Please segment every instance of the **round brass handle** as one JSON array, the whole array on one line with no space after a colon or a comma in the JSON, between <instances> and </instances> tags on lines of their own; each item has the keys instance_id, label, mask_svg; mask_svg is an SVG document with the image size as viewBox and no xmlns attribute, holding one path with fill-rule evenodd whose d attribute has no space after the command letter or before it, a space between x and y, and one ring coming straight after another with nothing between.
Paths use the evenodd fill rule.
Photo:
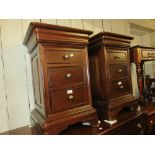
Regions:
<instances>
[{"instance_id":1,"label":"round brass handle","mask_svg":"<svg viewBox=\"0 0 155 155\"><path fill-rule=\"evenodd\" d=\"M122 85L122 82L120 81L119 80L118 85Z\"/></svg>"},{"instance_id":2,"label":"round brass handle","mask_svg":"<svg viewBox=\"0 0 155 155\"><path fill-rule=\"evenodd\" d=\"M73 57L75 55L72 53L71 52L70 57Z\"/></svg>"},{"instance_id":3,"label":"round brass handle","mask_svg":"<svg viewBox=\"0 0 155 155\"><path fill-rule=\"evenodd\" d=\"M67 54L63 57L66 59L72 58L74 55L72 52L71 54Z\"/></svg>"},{"instance_id":4,"label":"round brass handle","mask_svg":"<svg viewBox=\"0 0 155 155\"><path fill-rule=\"evenodd\" d=\"M72 96L71 94L68 98L69 100L73 100L74 98L73 94Z\"/></svg>"},{"instance_id":5,"label":"round brass handle","mask_svg":"<svg viewBox=\"0 0 155 155\"><path fill-rule=\"evenodd\" d=\"M151 119L150 123L152 124L153 122Z\"/></svg>"},{"instance_id":6,"label":"round brass handle","mask_svg":"<svg viewBox=\"0 0 155 155\"><path fill-rule=\"evenodd\" d=\"M64 57L65 59L69 59L70 57L71 56L66 54Z\"/></svg>"},{"instance_id":7,"label":"round brass handle","mask_svg":"<svg viewBox=\"0 0 155 155\"><path fill-rule=\"evenodd\" d=\"M142 127L140 123L139 124L138 122L137 127L141 129Z\"/></svg>"},{"instance_id":8,"label":"round brass handle","mask_svg":"<svg viewBox=\"0 0 155 155\"><path fill-rule=\"evenodd\" d=\"M100 132L102 129L103 131L103 127L99 127Z\"/></svg>"},{"instance_id":9,"label":"round brass handle","mask_svg":"<svg viewBox=\"0 0 155 155\"><path fill-rule=\"evenodd\" d=\"M66 78L71 78L72 77L71 73L68 73L66 76Z\"/></svg>"},{"instance_id":10,"label":"round brass handle","mask_svg":"<svg viewBox=\"0 0 155 155\"><path fill-rule=\"evenodd\" d=\"M118 69L117 72L117 73L121 73L123 70L122 69Z\"/></svg>"},{"instance_id":11,"label":"round brass handle","mask_svg":"<svg viewBox=\"0 0 155 155\"><path fill-rule=\"evenodd\" d=\"M123 89L125 87L122 85L118 88Z\"/></svg>"}]
</instances>

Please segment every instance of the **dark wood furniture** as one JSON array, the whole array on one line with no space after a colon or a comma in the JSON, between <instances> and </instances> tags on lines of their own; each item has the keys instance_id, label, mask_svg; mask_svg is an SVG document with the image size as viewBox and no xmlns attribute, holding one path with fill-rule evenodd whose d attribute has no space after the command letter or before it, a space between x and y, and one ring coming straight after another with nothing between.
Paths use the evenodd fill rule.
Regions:
<instances>
[{"instance_id":1,"label":"dark wood furniture","mask_svg":"<svg viewBox=\"0 0 155 155\"><path fill-rule=\"evenodd\" d=\"M119 114L118 119L118 123L117 123L110 127L105 124L106 123L101 123L96 133L92 133L92 131L91 127L87 126L82 126L84 125L78 124L74 125L65 130L61 133L59 134L66 135L90 135L94 134L99 135L140 135L147 134L146 123L146 119L144 113L144 108L143 108L139 111L135 110L137 109L131 110L124 110Z\"/></svg>"},{"instance_id":2,"label":"dark wood furniture","mask_svg":"<svg viewBox=\"0 0 155 155\"><path fill-rule=\"evenodd\" d=\"M40 23L31 23L27 31L24 41L24 45L26 45L31 57L33 80L35 99L35 108L31 114L31 120L38 134L58 134L69 126L76 123L81 122L89 122L92 126L96 126L97 122L97 117L96 110L92 107L91 94L89 80L88 58L87 53L87 47L89 36L92 32L84 30L76 29L60 26L46 24Z\"/></svg>"},{"instance_id":3,"label":"dark wood furniture","mask_svg":"<svg viewBox=\"0 0 155 155\"><path fill-rule=\"evenodd\" d=\"M145 82L144 80L145 84L145 90L143 90L143 95L144 99L146 99L150 102L152 102L153 97L155 97L155 88L152 88L152 83L154 83L155 82L155 78L150 78L150 76L148 75L145 76Z\"/></svg>"},{"instance_id":4,"label":"dark wood furniture","mask_svg":"<svg viewBox=\"0 0 155 155\"><path fill-rule=\"evenodd\" d=\"M144 79L143 66L145 61L150 61L155 60L155 47L147 47L138 45L136 46L135 46L131 48L130 49L131 62L134 62L136 66L137 78L138 85L140 97L141 100L145 99L144 98L143 94L144 86Z\"/></svg>"},{"instance_id":5,"label":"dark wood furniture","mask_svg":"<svg viewBox=\"0 0 155 155\"><path fill-rule=\"evenodd\" d=\"M105 119L109 121L117 120L117 116L120 110L121 111L124 107L128 106L131 106L138 103L134 96L133 98L131 79L130 66L130 58L129 51L130 43L133 38L128 36L121 35L108 32L102 32L90 38L89 43L89 48L90 74L92 91L93 101L94 107L96 107L98 114L100 120L105 120Z\"/></svg>"},{"instance_id":6,"label":"dark wood furniture","mask_svg":"<svg viewBox=\"0 0 155 155\"><path fill-rule=\"evenodd\" d=\"M150 102L148 103L147 103L145 108L146 108L145 112L147 121L147 134L155 134L155 103Z\"/></svg>"},{"instance_id":7,"label":"dark wood furniture","mask_svg":"<svg viewBox=\"0 0 155 155\"><path fill-rule=\"evenodd\" d=\"M68 128L59 133L61 135L130 135L147 134L146 121L144 113L144 108L143 108L139 111L135 110L137 109L129 110L125 110L120 113L118 119L118 123L111 127L107 126L108 125L103 123L99 125L101 126L96 127L96 132L94 132L94 130L92 126L85 126L80 123L78 123L68 127ZM6 132L2 133L0 133L0 135L35 135L37 134L33 127L31 128L27 126L20 128ZM151 133L152 135L152 132Z\"/></svg>"},{"instance_id":8,"label":"dark wood furniture","mask_svg":"<svg viewBox=\"0 0 155 155\"><path fill-rule=\"evenodd\" d=\"M131 48L130 49L131 62L134 62L136 66L137 78L138 85L139 91L139 103L145 107L146 108L146 112L145 112L147 120L147 133L150 134L155 134L155 103L152 103L152 97L155 97L155 88L151 88L152 83L155 82L155 78L150 78L150 76L148 75L144 75L144 71L143 68L144 62L149 61L154 61L155 59L155 47L149 47L138 45Z\"/></svg>"}]
</instances>

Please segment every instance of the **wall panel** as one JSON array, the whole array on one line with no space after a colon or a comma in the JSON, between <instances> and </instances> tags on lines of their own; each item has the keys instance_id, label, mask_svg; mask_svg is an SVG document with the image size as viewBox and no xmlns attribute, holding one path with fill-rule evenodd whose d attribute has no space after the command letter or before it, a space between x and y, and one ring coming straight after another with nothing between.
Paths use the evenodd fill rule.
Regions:
<instances>
[{"instance_id":1,"label":"wall panel","mask_svg":"<svg viewBox=\"0 0 155 155\"><path fill-rule=\"evenodd\" d=\"M109 19L103 19L102 23L103 21L103 30L105 31L112 32L111 20Z\"/></svg>"},{"instance_id":2,"label":"wall panel","mask_svg":"<svg viewBox=\"0 0 155 155\"><path fill-rule=\"evenodd\" d=\"M126 34L126 24L124 20L118 19L113 19L112 21L111 19L112 32L122 34Z\"/></svg>"},{"instance_id":3,"label":"wall panel","mask_svg":"<svg viewBox=\"0 0 155 155\"><path fill-rule=\"evenodd\" d=\"M27 85L25 69L25 62L23 48L22 41L23 43L22 26L21 20L2 20L0 21L1 29L1 37L2 41L3 55L5 70L4 72L6 81L6 89L7 101L8 101L7 105L9 116L9 123L10 129L14 129L28 124L30 123L29 114L28 98L27 89Z\"/></svg>"},{"instance_id":4,"label":"wall panel","mask_svg":"<svg viewBox=\"0 0 155 155\"><path fill-rule=\"evenodd\" d=\"M131 35L130 32L130 24L129 20L125 19L124 22L125 20L125 31L126 35Z\"/></svg>"},{"instance_id":5,"label":"wall panel","mask_svg":"<svg viewBox=\"0 0 155 155\"><path fill-rule=\"evenodd\" d=\"M150 38L151 40L150 36L150 32L149 34L143 35L142 34L142 39L143 43L141 43L145 46L151 46L151 42Z\"/></svg>"},{"instance_id":6,"label":"wall panel","mask_svg":"<svg viewBox=\"0 0 155 155\"><path fill-rule=\"evenodd\" d=\"M22 24L23 34L22 33L23 37L24 37L27 31L28 25L29 27L30 22L40 22L40 19L23 19L21 20Z\"/></svg>"},{"instance_id":7,"label":"wall panel","mask_svg":"<svg viewBox=\"0 0 155 155\"><path fill-rule=\"evenodd\" d=\"M71 25L71 20L69 19L58 19L57 22L58 25L66 26L70 27Z\"/></svg>"},{"instance_id":8,"label":"wall panel","mask_svg":"<svg viewBox=\"0 0 155 155\"><path fill-rule=\"evenodd\" d=\"M71 27L76 28L83 29L83 26L82 19L71 19Z\"/></svg>"},{"instance_id":9,"label":"wall panel","mask_svg":"<svg viewBox=\"0 0 155 155\"><path fill-rule=\"evenodd\" d=\"M103 31L103 24L102 19L93 19L93 24L94 30L93 34L96 34Z\"/></svg>"},{"instance_id":10,"label":"wall panel","mask_svg":"<svg viewBox=\"0 0 155 155\"><path fill-rule=\"evenodd\" d=\"M41 19L41 22L44 23L52 24L57 25L57 19Z\"/></svg>"},{"instance_id":11,"label":"wall panel","mask_svg":"<svg viewBox=\"0 0 155 155\"><path fill-rule=\"evenodd\" d=\"M8 118L9 120L8 116L7 105L6 90L6 86L4 72L4 66L3 53L2 49L3 51L1 44L1 27L0 30L0 133L9 130L9 123L8 120L9 122Z\"/></svg>"},{"instance_id":12,"label":"wall panel","mask_svg":"<svg viewBox=\"0 0 155 155\"><path fill-rule=\"evenodd\" d=\"M82 20L84 29L87 30L93 31L94 27L93 26L93 20L91 19L84 19Z\"/></svg>"}]
</instances>

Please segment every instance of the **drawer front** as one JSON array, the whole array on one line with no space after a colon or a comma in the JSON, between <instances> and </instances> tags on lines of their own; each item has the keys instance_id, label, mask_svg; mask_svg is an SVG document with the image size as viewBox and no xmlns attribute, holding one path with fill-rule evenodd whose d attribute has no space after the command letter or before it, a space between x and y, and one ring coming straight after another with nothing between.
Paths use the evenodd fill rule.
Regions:
<instances>
[{"instance_id":1,"label":"drawer front","mask_svg":"<svg viewBox=\"0 0 155 155\"><path fill-rule=\"evenodd\" d=\"M80 83L78 84L83 83L83 85L85 81L84 78L84 70L82 66L74 66L70 67L61 67L49 68L48 70L49 86L53 88L60 87L69 86L73 86L75 84Z\"/></svg>"},{"instance_id":2,"label":"drawer front","mask_svg":"<svg viewBox=\"0 0 155 155\"><path fill-rule=\"evenodd\" d=\"M116 52L118 51L115 52L113 51L114 52L109 51L108 54L109 63L118 62L126 62L127 60L127 51L118 52L120 51Z\"/></svg>"},{"instance_id":3,"label":"drawer front","mask_svg":"<svg viewBox=\"0 0 155 155\"><path fill-rule=\"evenodd\" d=\"M140 118L134 118L136 119L132 120L129 122L107 133L107 134L112 135L133 135L144 134L145 132L145 125L144 118L138 117Z\"/></svg>"},{"instance_id":4,"label":"drawer front","mask_svg":"<svg viewBox=\"0 0 155 155\"><path fill-rule=\"evenodd\" d=\"M149 126L154 126L155 124L155 114L154 114L150 116L149 115L148 122Z\"/></svg>"},{"instance_id":5,"label":"drawer front","mask_svg":"<svg viewBox=\"0 0 155 155\"><path fill-rule=\"evenodd\" d=\"M74 52L76 51L71 52L73 51L46 51L46 62L49 63L82 63L82 58L83 52L79 50L79 51Z\"/></svg>"},{"instance_id":6,"label":"drawer front","mask_svg":"<svg viewBox=\"0 0 155 155\"><path fill-rule=\"evenodd\" d=\"M151 51L145 50L140 51L142 52L142 57L145 58L155 58L155 51L149 50Z\"/></svg>"},{"instance_id":7,"label":"drawer front","mask_svg":"<svg viewBox=\"0 0 155 155\"><path fill-rule=\"evenodd\" d=\"M110 79L117 79L128 76L127 64L117 64L119 65L116 64L114 65L109 65Z\"/></svg>"},{"instance_id":8,"label":"drawer front","mask_svg":"<svg viewBox=\"0 0 155 155\"><path fill-rule=\"evenodd\" d=\"M120 81L112 82L111 81L110 90L111 90L110 94L111 98L113 98L121 96L126 94L130 92L130 85L129 80L118 80Z\"/></svg>"},{"instance_id":9,"label":"drawer front","mask_svg":"<svg viewBox=\"0 0 155 155\"><path fill-rule=\"evenodd\" d=\"M65 89L58 91L51 91L50 95L51 99L52 112L56 112L64 110L75 107L83 105L88 103L88 92L87 87L77 87L75 88L71 88Z\"/></svg>"}]
</instances>

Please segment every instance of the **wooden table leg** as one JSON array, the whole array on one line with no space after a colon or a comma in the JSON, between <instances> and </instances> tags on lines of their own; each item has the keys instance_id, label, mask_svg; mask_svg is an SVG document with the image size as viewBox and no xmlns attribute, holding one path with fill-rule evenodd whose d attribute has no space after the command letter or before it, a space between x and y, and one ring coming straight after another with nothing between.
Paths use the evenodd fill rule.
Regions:
<instances>
[{"instance_id":1,"label":"wooden table leg","mask_svg":"<svg viewBox=\"0 0 155 155\"><path fill-rule=\"evenodd\" d=\"M139 63L141 64L136 64L136 65L137 79L139 91L140 99L143 100L144 99L143 94L144 83L143 74L143 70L142 66L143 68L143 63Z\"/></svg>"}]
</instances>

